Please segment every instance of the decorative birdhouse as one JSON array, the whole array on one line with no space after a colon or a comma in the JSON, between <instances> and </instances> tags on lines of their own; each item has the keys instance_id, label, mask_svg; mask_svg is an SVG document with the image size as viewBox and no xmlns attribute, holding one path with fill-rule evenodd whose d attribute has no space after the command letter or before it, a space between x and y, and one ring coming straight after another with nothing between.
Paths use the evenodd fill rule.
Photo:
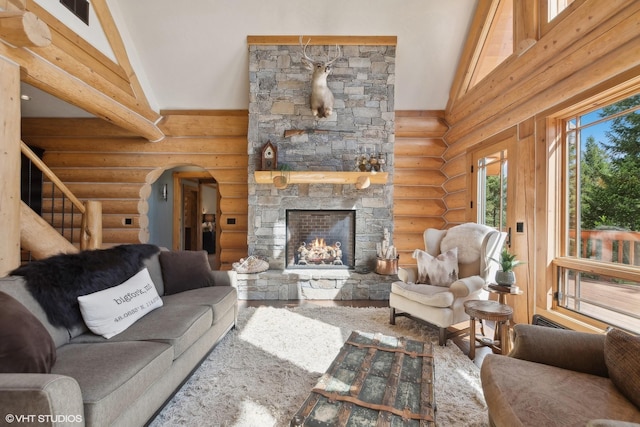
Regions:
<instances>
[{"instance_id":1,"label":"decorative birdhouse","mask_svg":"<svg viewBox=\"0 0 640 427\"><path fill-rule=\"evenodd\" d=\"M269 141L262 147L261 162L261 166L262 170L277 170L277 148Z\"/></svg>"}]
</instances>

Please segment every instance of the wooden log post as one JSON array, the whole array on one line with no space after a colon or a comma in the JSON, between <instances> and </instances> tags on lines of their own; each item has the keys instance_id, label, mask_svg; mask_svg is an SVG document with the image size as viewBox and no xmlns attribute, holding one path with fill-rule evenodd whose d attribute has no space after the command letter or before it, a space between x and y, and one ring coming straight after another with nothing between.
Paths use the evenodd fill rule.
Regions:
<instances>
[{"instance_id":1,"label":"wooden log post","mask_svg":"<svg viewBox=\"0 0 640 427\"><path fill-rule=\"evenodd\" d=\"M102 245L102 205L100 201L90 200L85 202L85 212L82 218L82 227L80 242L81 248L82 250L93 249L100 249Z\"/></svg>"},{"instance_id":2,"label":"wooden log post","mask_svg":"<svg viewBox=\"0 0 640 427\"><path fill-rule=\"evenodd\" d=\"M31 252L34 259L41 259L58 254L65 253L75 253L79 250L53 228L41 217L37 214L22 201L19 206L19 215L20 227L15 227L19 232L19 240L22 248Z\"/></svg>"},{"instance_id":3,"label":"wooden log post","mask_svg":"<svg viewBox=\"0 0 640 427\"><path fill-rule=\"evenodd\" d=\"M534 45L539 38L538 30L540 22L539 9L539 1L535 0L515 0L513 4L514 8L513 18L514 32L514 45L516 54L520 55Z\"/></svg>"},{"instance_id":4,"label":"wooden log post","mask_svg":"<svg viewBox=\"0 0 640 427\"><path fill-rule=\"evenodd\" d=\"M0 9L7 11L24 11L26 8L26 0L0 0Z\"/></svg>"},{"instance_id":5,"label":"wooden log post","mask_svg":"<svg viewBox=\"0 0 640 427\"><path fill-rule=\"evenodd\" d=\"M0 13L0 38L11 45L17 47L45 47L50 45L52 38L51 33L47 24L40 20L34 13L25 11L5 11Z\"/></svg>"},{"instance_id":6,"label":"wooden log post","mask_svg":"<svg viewBox=\"0 0 640 427\"><path fill-rule=\"evenodd\" d=\"M20 260L20 231L18 226L20 219L20 99L20 69L17 64L0 57L0 169L1 173L0 178L0 233L2 237L0 241L0 276L4 276L10 271L19 266Z\"/></svg>"}]
</instances>

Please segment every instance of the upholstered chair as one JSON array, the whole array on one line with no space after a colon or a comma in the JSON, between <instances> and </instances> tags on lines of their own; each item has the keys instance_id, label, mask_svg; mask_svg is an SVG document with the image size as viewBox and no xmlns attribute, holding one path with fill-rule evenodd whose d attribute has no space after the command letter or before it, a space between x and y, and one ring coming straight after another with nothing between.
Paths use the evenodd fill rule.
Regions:
<instances>
[{"instance_id":1,"label":"upholstered chair","mask_svg":"<svg viewBox=\"0 0 640 427\"><path fill-rule=\"evenodd\" d=\"M417 249L413 255L418 262L416 267L400 269L398 273L400 281L392 283L389 300L390 310L390 323L395 324L396 317L403 316L421 320L439 329L439 345L446 345L449 327L470 319L464 310L464 302L473 299L488 299L488 293L483 286L492 282L499 267L498 260L507 235L483 224L465 223L446 230L428 229L424 233L425 251Z\"/></svg>"}]
</instances>

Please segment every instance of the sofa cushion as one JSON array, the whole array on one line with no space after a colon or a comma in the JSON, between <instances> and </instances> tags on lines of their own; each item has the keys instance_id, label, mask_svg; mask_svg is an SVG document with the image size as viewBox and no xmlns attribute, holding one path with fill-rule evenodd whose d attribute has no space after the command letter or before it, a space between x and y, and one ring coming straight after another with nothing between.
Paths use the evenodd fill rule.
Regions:
<instances>
[{"instance_id":1,"label":"sofa cushion","mask_svg":"<svg viewBox=\"0 0 640 427\"><path fill-rule=\"evenodd\" d=\"M148 270L145 268L121 284L101 291L78 297L81 311L84 320L90 330L97 335L101 335L108 339L122 332L138 320L163 304L151 279Z\"/></svg>"},{"instance_id":2,"label":"sofa cushion","mask_svg":"<svg viewBox=\"0 0 640 427\"><path fill-rule=\"evenodd\" d=\"M495 425L516 426L584 426L590 419L605 418L636 422L640 422L640 413L634 405L621 394L609 378L588 374L500 355L489 354L484 358L481 370L481 379L483 391L490 415Z\"/></svg>"},{"instance_id":3,"label":"sofa cushion","mask_svg":"<svg viewBox=\"0 0 640 427\"><path fill-rule=\"evenodd\" d=\"M230 309L235 307L237 303L237 292L236 288L229 286L217 286L191 290L172 295L164 296L165 303L179 305L202 305L210 307L213 313L213 324L217 323L220 318Z\"/></svg>"},{"instance_id":4,"label":"sofa cushion","mask_svg":"<svg viewBox=\"0 0 640 427\"><path fill-rule=\"evenodd\" d=\"M214 285L211 270L206 251L162 251L159 256L161 265L165 291L165 295L170 295L185 291Z\"/></svg>"},{"instance_id":5,"label":"sofa cushion","mask_svg":"<svg viewBox=\"0 0 640 427\"><path fill-rule=\"evenodd\" d=\"M10 295L18 301L32 314L38 319L48 332L53 340L57 348L69 342L70 338L69 332L66 328L53 326L48 320L48 317L39 303L26 288L26 282L22 276L10 276L0 279L0 291Z\"/></svg>"},{"instance_id":6,"label":"sofa cushion","mask_svg":"<svg viewBox=\"0 0 640 427\"><path fill-rule=\"evenodd\" d=\"M143 393L171 369L173 352L170 346L164 343L140 341L141 342L110 342L90 344L68 344L58 349L58 360L51 373L69 376L75 379L80 386L84 403L84 420L86 425L109 425L131 405L132 401Z\"/></svg>"},{"instance_id":7,"label":"sofa cushion","mask_svg":"<svg viewBox=\"0 0 640 427\"><path fill-rule=\"evenodd\" d=\"M139 320L124 331L108 340L98 335L89 333L81 335L73 339L71 343L97 343L139 341L154 341L161 342L171 345L173 352L173 359L177 358L206 332L211 327L213 316L211 308L201 305L181 305L164 302L163 307L158 308Z\"/></svg>"},{"instance_id":8,"label":"sofa cushion","mask_svg":"<svg viewBox=\"0 0 640 427\"><path fill-rule=\"evenodd\" d=\"M611 379L621 392L640 409L640 337L631 335L620 330L614 328L607 333L605 339L605 347L604 352L605 362Z\"/></svg>"},{"instance_id":9,"label":"sofa cushion","mask_svg":"<svg viewBox=\"0 0 640 427\"><path fill-rule=\"evenodd\" d=\"M457 248L453 248L435 257L424 251L417 249L413 252L413 258L417 259L418 268L419 274L418 283L422 283L437 286L447 287L452 283L458 279L458 267Z\"/></svg>"},{"instance_id":10,"label":"sofa cushion","mask_svg":"<svg viewBox=\"0 0 640 427\"><path fill-rule=\"evenodd\" d=\"M49 373L56 359L56 348L52 338L40 321L22 304L6 293L0 292L0 373Z\"/></svg>"},{"instance_id":11,"label":"sofa cushion","mask_svg":"<svg viewBox=\"0 0 640 427\"><path fill-rule=\"evenodd\" d=\"M391 292L424 305L435 307L449 307L453 304L454 296L452 292L450 292L448 288L429 285L413 284L397 281L392 283L392 287Z\"/></svg>"},{"instance_id":12,"label":"sofa cushion","mask_svg":"<svg viewBox=\"0 0 640 427\"><path fill-rule=\"evenodd\" d=\"M30 262L14 270L11 274L25 277L28 289L46 312L50 323L56 326L62 326L69 329L83 322L78 303L77 297L118 285L135 274L142 268L144 260L154 253L159 252L159 247L152 245L138 244L136 245L121 245L101 250L88 250L72 254L60 254L44 259Z\"/></svg>"},{"instance_id":13,"label":"sofa cushion","mask_svg":"<svg viewBox=\"0 0 640 427\"><path fill-rule=\"evenodd\" d=\"M143 264L147 269L159 295L164 295L164 284L162 276L162 272L159 257L159 252L152 255L148 258L144 260ZM160 249L165 251L167 249Z\"/></svg>"}]
</instances>

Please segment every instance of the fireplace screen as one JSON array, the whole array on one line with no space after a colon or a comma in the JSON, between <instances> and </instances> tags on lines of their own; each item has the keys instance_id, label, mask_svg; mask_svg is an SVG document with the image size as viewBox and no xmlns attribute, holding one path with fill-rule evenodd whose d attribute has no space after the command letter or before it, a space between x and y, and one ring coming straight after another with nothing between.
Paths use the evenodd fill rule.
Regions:
<instances>
[{"instance_id":1,"label":"fireplace screen","mask_svg":"<svg viewBox=\"0 0 640 427\"><path fill-rule=\"evenodd\" d=\"M348 268L354 266L355 250L355 211L351 210L287 210L286 215L287 247L287 267L308 268Z\"/></svg>"}]
</instances>

